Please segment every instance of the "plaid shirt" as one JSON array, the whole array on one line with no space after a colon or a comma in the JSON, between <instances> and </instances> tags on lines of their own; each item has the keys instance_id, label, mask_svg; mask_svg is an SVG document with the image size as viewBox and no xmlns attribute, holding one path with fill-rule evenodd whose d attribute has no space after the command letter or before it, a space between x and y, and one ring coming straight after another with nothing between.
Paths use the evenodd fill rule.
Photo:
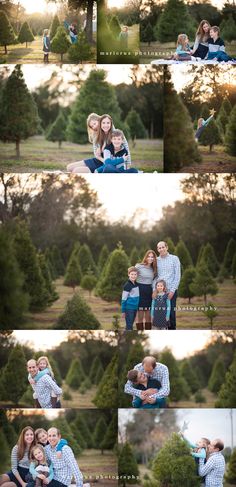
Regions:
<instances>
[{"instance_id":1,"label":"plaid shirt","mask_svg":"<svg viewBox=\"0 0 236 487\"><path fill-rule=\"evenodd\" d=\"M60 395L62 394L62 390L51 377L47 374L46 374L37 381L34 385L34 389L37 395L38 400L42 408L52 408L51 400L51 396L52 390L56 395Z\"/></svg>"},{"instance_id":2,"label":"plaid shirt","mask_svg":"<svg viewBox=\"0 0 236 487\"><path fill-rule=\"evenodd\" d=\"M161 398L166 397L170 394L169 373L168 368L164 365L158 362L155 368L152 373L147 376L153 378L151 379L156 379L161 383L161 387L157 393L151 395L150 397L157 398ZM135 388L130 380L128 380L125 385L124 390L125 393L135 396L140 397L143 391ZM141 372L144 372L144 368L141 362L133 368Z\"/></svg>"},{"instance_id":3,"label":"plaid shirt","mask_svg":"<svg viewBox=\"0 0 236 487\"><path fill-rule=\"evenodd\" d=\"M178 288L180 282L181 274L181 270L180 261L178 257L174 255L168 253L166 257L157 257L157 276L153 283L153 289L155 289L157 280L161 279L165 280L168 292L175 292Z\"/></svg>"},{"instance_id":4,"label":"plaid shirt","mask_svg":"<svg viewBox=\"0 0 236 487\"><path fill-rule=\"evenodd\" d=\"M225 469L225 460L221 452L212 453L206 463L204 465L204 459L199 458L199 474L201 477L205 477L205 487L223 487L223 480Z\"/></svg>"},{"instance_id":5,"label":"plaid shirt","mask_svg":"<svg viewBox=\"0 0 236 487\"><path fill-rule=\"evenodd\" d=\"M51 445L46 445L45 450L47 461L51 461L53 466L54 472L54 479L62 483L67 486L70 486L73 476L77 487L83 487L83 476L79 468L73 453L72 449L68 446L64 446L62 450L62 454L61 458L57 458L57 451L56 447L52 449Z\"/></svg>"}]
</instances>

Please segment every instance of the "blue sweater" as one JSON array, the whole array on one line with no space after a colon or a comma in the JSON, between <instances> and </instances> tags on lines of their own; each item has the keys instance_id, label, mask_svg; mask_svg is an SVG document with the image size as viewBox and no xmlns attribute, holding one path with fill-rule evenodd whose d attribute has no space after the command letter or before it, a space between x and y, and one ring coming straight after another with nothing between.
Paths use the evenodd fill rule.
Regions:
<instances>
[{"instance_id":1,"label":"blue sweater","mask_svg":"<svg viewBox=\"0 0 236 487\"><path fill-rule=\"evenodd\" d=\"M126 310L137 310L139 305L139 287L137 283L136 282L134 283L129 280L125 283L122 294L121 308L123 314L124 312L125 314Z\"/></svg>"}]
</instances>

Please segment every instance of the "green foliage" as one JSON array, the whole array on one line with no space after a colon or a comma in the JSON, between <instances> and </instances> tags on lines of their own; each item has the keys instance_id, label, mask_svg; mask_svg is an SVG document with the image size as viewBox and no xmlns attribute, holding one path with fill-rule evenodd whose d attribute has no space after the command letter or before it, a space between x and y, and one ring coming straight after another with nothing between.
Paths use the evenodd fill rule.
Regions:
<instances>
[{"instance_id":1,"label":"green foliage","mask_svg":"<svg viewBox=\"0 0 236 487\"><path fill-rule=\"evenodd\" d=\"M66 438L68 442L68 446L71 448L75 456L76 457L80 454L82 450L75 438L75 436L71 428L66 419L62 415L54 420L54 426L60 430L62 438Z\"/></svg>"},{"instance_id":2,"label":"green foliage","mask_svg":"<svg viewBox=\"0 0 236 487\"><path fill-rule=\"evenodd\" d=\"M137 484L137 479L139 478L139 474L138 465L134 454L131 445L128 443L124 443L121 447L119 454L118 462L118 466L119 484L121 484L125 487L127 483L128 484Z\"/></svg>"},{"instance_id":3,"label":"green foliage","mask_svg":"<svg viewBox=\"0 0 236 487\"><path fill-rule=\"evenodd\" d=\"M0 424L1 430L3 433L7 442L8 445L11 449L17 442L17 435L14 428L11 423L7 417L6 412L2 409L0 412Z\"/></svg>"},{"instance_id":4,"label":"green foliage","mask_svg":"<svg viewBox=\"0 0 236 487\"><path fill-rule=\"evenodd\" d=\"M44 281L47 293L47 299L48 305L50 305L59 298L59 296L57 292L54 284L52 281L51 275L47 263L45 256L43 253L39 253L38 258L41 271Z\"/></svg>"},{"instance_id":5,"label":"green foliage","mask_svg":"<svg viewBox=\"0 0 236 487\"><path fill-rule=\"evenodd\" d=\"M62 112L61 111L52 125L51 125L47 134L46 139L53 142L58 142L59 148L61 147L62 143L62 142L66 140L66 121L64 116Z\"/></svg>"},{"instance_id":6,"label":"green foliage","mask_svg":"<svg viewBox=\"0 0 236 487\"><path fill-rule=\"evenodd\" d=\"M97 371L102 365L100 358L97 356L95 356L91 365L91 367L89 373L89 377L92 383L95 384L96 384L95 380Z\"/></svg>"},{"instance_id":7,"label":"green foliage","mask_svg":"<svg viewBox=\"0 0 236 487\"><path fill-rule=\"evenodd\" d=\"M190 389L193 394L197 392L200 387L200 384L196 373L195 370L190 364L188 360L184 360L182 364L181 365L181 373L184 378L186 381Z\"/></svg>"},{"instance_id":8,"label":"green foliage","mask_svg":"<svg viewBox=\"0 0 236 487\"><path fill-rule=\"evenodd\" d=\"M215 306L212 302L208 302L208 303L205 308L207 308L201 312L207 317L212 329L214 320L218 315L219 314L216 307Z\"/></svg>"},{"instance_id":9,"label":"green foliage","mask_svg":"<svg viewBox=\"0 0 236 487\"><path fill-rule=\"evenodd\" d=\"M186 32L190 38L193 38L195 31L195 27L190 15L189 15L187 6L183 0L168 0L158 22L157 27L157 37L160 42L165 42L176 41L178 35L182 32Z\"/></svg>"},{"instance_id":10,"label":"green foliage","mask_svg":"<svg viewBox=\"0 0 236 487\"><path fill-rule=\"evenodd\" d=\"M147 132L140 116L137 111L132 108L128 113L127 117L126 117L125 121L129 128L130 134L133 141L137 138L138 139L143 139L147 137Z\"/></svg>"},{"instance_id":11,"label":"green foliage","mask_svg":"<svg viewBox=\"0 0 236 487\"><path fill-rule=\"evenodd\" d=\"M234 280L236 277L236 253L235 253L233 258L232 265L232 276Z\"/></svg>"},{"instance_id":12,"label":"green foliage","mask_svg":"<svg viewBox=\"0 0 236 487\"><path fill-rule=\"evenodd\" d=\"M0 442L1 460L1 469L3 472L8 468L9 464L10 451L9 450L8 443L5 436L1 428L0 433Z\"/></svg>"},{"instance_id":13,"label":"green foliage","mask_svg":"<svg viewBox=\"0 0 236 487\"><path fill-rule=\"evenodd\" d=\"M205 246L202 251L201 258L199 264L204 263L205 263L208 269L214 278L215 277L216 277L218 273L220 267L216 257L214 249L212 245L208 242Z\"/></svg>"},{"instance_id":14,"label":"green foliage","mask_svg":"<svg viewBox=\"0 0 236 487\"><path fill-rule=\"evenodd\" d=\"M140 260L140 256L138 251L136 247L133 247L129 258L131 266L135 266L136 263Z\"/></svg>"},{"instance_id":15,"label":"green foliage","mask_svg":"<svg viewBox=\"0 0 236 487\"><path fill-rule=\"evenodd\" d=\"M110 255L110 257L103 274L98 282L96 289L97 294L101 297L107 301L120 301L121 291L125 281L127 280L127 270L129 266L129 260L126 254L122 248L116 248Z\"/></svg>"},{"instance_id":16,"label":"green foliage","mask_svg":"<svg viewBox=\"0 0 236 487\"><path fill-rule=\"evenodd\" d=\"M90 389L92 384L91 383L90 379L87 376L84 381L82 383L79 389L80 393L83 394L84 394Z\"/></svg>"},{"instance_id":17,"label":"green foliage","mask_svg":"<svg viewBox=\"0 0 236 487\"><path fill-rule=\"evenodd\" d=\"M181 376L179 366L177 361L170 350L171 349L165 348L162 353L160 358L160 362L167 366L169 371L170 382L171 386L170 395L169 397L171 401L177 402L182 399L189 399L189 388L185 378Z\"/></svg>"},{"instance_id":18,"label":"green foliage","mask_svg":"<svg viewBox=\"0 0 236 487\"><path fill-rule=\"evenodd\" d=\"M188 298L190 304L191 302L191 298L195 296L195 294L191 291L190 287L192 283L196 276L196 270L192 267L188 267L183 273L178 291L178 295L183 298Z\"/></svg>"},{"instance_id":19,"label":"green foliage","mask_svg":"<svg viewBox=\"0 0 236 487\"><path fill-rule=\"evenodd\" d=\"M99 276L100 274L104 268L106 264L109 257L109 251L106 244L104 244L99 255L98 261L98 265Z\"/></svg>"},{"instance_id":20,"label":"green foliage","mask_svg":"<svg viewBox=\"0 0 236 487\"><path fill-rule=\"evenodd\" d=\"M229 276L231 272L233 259L236 252L236 242L232 237L228 242L225 253L223 261L224 268L227 270L228 274Z\"/></svg>"},{"instance_id":21,"label":"green foliage","mask_svg":"<svg viewBox=\"0 0 236 487\"><path fill-rule=\"evenodd\" d=\"M215 145L219 144L223 141L222 140L219 128L215 120L213 118L209 123L204 129L199 138L199 144L206 146L210 145L209 146L209 151L211 152L214 144Z\"/></svg>"},{"instance_id":22,"label":"green foliage","mask_svg":"<svg viewBox=\"0 0 236 487\"><path fill-rule=\"evenodd\" d=\"M136 364L141 363L144 357L144 349L142 345L139 341L136 341L135 343L131 345L128 352L126 361L123 367L119 382L120 386L119 397L119 407L130 407L131 403L131 398L128 394L124 393L124 384L126 383L127 379L127 375L128 371L133 369ZM121 362L120 366L121 368L123 364Z\"/></svg>"},{"instance_id":23,"label":"green foliage","mask_svg":"<svg viewBox=\"0 0 236 487\"><path fill-rule=\"evenodd\" d=\"M71 401L73 399L72 395L68 392L70 391L64 391L63 396L63 400L67 401Z\"/></svg>"},{"instance_id":24,"label":"green foliage","mask_svg":"<svg viewBox=\"0 0 236 487\"><path fill-rule=\"evenodd\" d=\"M236 390L235 386L236 382L236 354L235 352L233 361L229 368L228 372L226 372L224 383L222 385L218 395L218 400L215 405L216 407L223 408L231 408L235 407L236 401Z\"/></svg>"},{"instance_id":25,"label":"green foliage","mask_svg":"<svg viewBox=\"0 0 236 487\"><path fill-rule=\"evenodd\" d=\"M25 21L22 25L18 36L18 40L21 44L25 42L26 44L26 48L28 42L32 42L34 40L34 36L28 22Z\"/></svg>"},{"instance_id":26,"label":"green foliage","mask_svg":"<svg viewBox=\"0 0 236 487\"><path fill-rule=\"evenodd\" d=\"M218 357L214 364L211 375L208 384L208 389L214 393L218 393L225 379L226 370L224 362L221 357Z\"/></svg>"},{"instance_id":27,"label":"green foliage","mask_svg":"<svg viewBox=\"0 0 236 487\"><path fill-rule=\"evenodd\" d=\"M68 50L71 45L64 27L60 26L57 30L55 35L51 43L51 51L53 52L61 55L61 62L63 62L63 56Z\"/></svg>"},{"instance_id":28,"label":"green foliage","mask_svg":"<svg viewBox=\"0 0 236 487\"><path fill-rule=\"evenodd\" d=\"M71 45L68 51L68 58L71 63L81 63L84 61L90 61L93 56L93 51L90 45L87 41L86 34L83 32L79 32L77 42Z\"/></svg>"},{"instance_id":29,"label":"green foliage","mask_svg":"<svg viewBox=\"0 0 236 487\"><path fill-rule=\"evenodd\" d=\"M222 102L220 109L220 110L217 117L217 123L219 122L222 129L223 134L225 134L227 123L228 125L228 115L225 110Z\"/></svg>"},{"instance_id":30,"label":"green foliage","mask_svg":"<svg viewBox=\"0 0 236 487\"><path fill-rule=\"evenodd\" d=\"M104 374L104 370L102 366L103 365L100 365L97 370L96 373L94 380L94 382L96 385L100 384L101 381Z\"/></svg>"},{"instance_id":31,"label":"green foliage","mask_svg":"<svg viewBox=\"0 0 236 487\"><path fill-rule=\"evenodd\" d=\"M107 367L105 371L102 379L99 384L97 392L95 397L93 401L95 405L99 408L117 408L118 400L118 393L117 389L118 383L117 379L118 367L118 358L117 353L114 353L113 357L111 361Z\"/></svg>"},{"instance_id":32,"label":"green foliage","mask_svg":"<svg viewBox=\"0 0 236 487\"><path fill-rule=\"evenodd\" d=\"M52 277L56 278L61 276L64 274L65 270L64 262L63 262L59 248L55 245L53 245L49 253L49 259L50 259L53 271L53 275Z\"/></svg>"},{"instance_id":33,"label":"green foliage","mask_svg":"<svg viewBox=\"0 0 236 487\"><path fill-rule=\"evenodd\" d=\"M17 405L22 395L26 388L27 384L26 359L22 348L20 345L16 345L10 353L6 366L4 367L1 379L1 382L5 392L5 397L7 401L12 401L14 405Z\"/></svg>"},{"instance_id":34,"label":"green foliage","mask_svg":"<svg viewBox=\"0 0 236 487\"><path fill-rule=\"evenodd\" d=\"M104 433L107 429L107 426L104 416L100 416L96 424L93 436L93 440L94 448L99 449L103 452L103 450L101 447L102 442L104 438Z\"/></svg>"},{"instance_id":35,"label":"green foliage","mask_svg":"<svg viewBox=\"0 0 236 487\"><path fill-rule=\"evenodd\" d=\"M198 391L195 395L195 401L197 404L201 404L206 403L206 399L204 395L203 395L201 391Z\"/></svg>"},{"instance_id":36,"label":"green foliage","mask_svg":"<svg viewBox=\"0 0 236 487\"><path fill-rule=\"evenodd\" d=\"M81 281L81 287L86 290L88 290L90 295L91 295L91 291L95 288L97 282L97 278L93 275L91 274L88 274L84 275Z\"/></svg>"},{"instance_id":37,"label":"green foliage","mask_svg":"<svg viewBox=\"0 0 236 487\"><path fill-rule=\"evenodd\" d=\"M75 293L71 300L68 301L65 309L58 319L56 327L58 329L99 329L101 325L93 313L91 309L81 296L77 293Z\"/></svg>"},{"instance_id":38,"label":"green foliage","mask_svg":"<svg viewBox=\"0 0 236 487\"><path fill-rule=\"evenodd\" d=\"M185 244L182 240L179 240L175 250L176 255L178 256L181 264L181 267L183 271L192 266L193 264L191 256Z\"/></svg>"},{"instance_id":39,"label":"green foliage","mask_svg":"<svg viewBox=\"0 0 236 487\"><path fill-rule=\"evenodd\" d=\"M152 464L152 469L154 477L161 485L171 487L183 487L183 485L190 487L195 487L199 486L201 481L197 474L196 464L193 458L191 457L189 448L185 442L180 438L178 434L173 433L171 437L159 451Z\"/></svg>"},{"instance_id":40,"label":"green foliage","mask_svg":"<svg viewBox=\"0 0 236 487\"><path fill-rule=\"evenodd\" d=\"M109 23L109 27L112 35L114 39L117 39L121 31L121 29L118 17L115 15L113 15Z\"/></svg>"},{"instance_id":41,"label":"green foliage","mask_svg":"<svg viewBox=\"0 0 236 487\"><path fill-rule=\"evenodd\" d=\"M0 10L0 45L5 47L5 54L7 54L7 45L9 45L14 44L16 39L15 36L13 29L9 21L8 17L4 11Z\"/></svg>"},{"instance_id":42,"label":"green foliage","mask_svg":"<svg viewBox=\"0 0 236 487\"><path fill-rule=\"evenodd\" d=\"M223 103L222 101L221 107L223 107L225 112L226 112L227 115L231 115L230 114L232 110L232 106L228 98L224 98Z\"/></svg>"},{"instance_id":43,"label":"green foliage","mask_svg":"<svg viewBox=\"0 0 236 487\"><path fill-rule=\"evenodd\" d=\"M236 154L236 105L235 105L232 110L230 114L225 136L225 140L226 150L230 155L235 156Z\"/></svg>"},{"instance_id":44,"label":"green foliage","mask_svg":"<svg viewBox=\"0 0 236 487\"><path fill-rule=\"evenodd\" d=\"M150 22L148 22L145 28L142 33L142 40L143 42L147 42L149 46L151 42L156 40L155 33L153 27Z\"/></svg>"},{"instance_id":45,"label":"green foliage","mask_svg":"<svg viewBox=\"0 0 236 487\"><path fill-rule=\"evenodd\" d=\"M118 429L118 421L117 412L113 412L112 418L107 428L105 433L104 438L101 444L101 448L104 449L108 450L113 449L117 441Z\"/></svg>"},{"instance_id":46,"label":"green foliage","mask_svg":"<svg viewBox=\"0 0 236 487\"><path fill-rule=\"evenodd\" d=\"M92 271L96 276L97 270L91 251L87 244L84 244L79 248L78 255L79 262L81 269L83 275L89 273L87 272Z\"/></svg>"},{"instance_id":47,"label":"green foliage","mask_svg":"<svg viewBox=\"0 0 236 487\"><path fill-rule=\"evenodd\" d=\"M208 294L213 295L217 294L218 290L218 287L210 272L207 267L205 263L204 262L200 264L199 265L196 270L196 275L193 281L190 285L190 290L197 296L204 296L204 301L206 305L207 302L207 296Z\"/></svg>"},{"instance_id":48,"label":"green foliage","mask_svg":"<svg viewBox=\"0 0 236 487\"><path fill-rule=\"evenodd\" d=\"M51 40L55 37L58 27L60 27L60 21L57 15L56 14L53 18L52 23L50 27L50 36Z\"/></svg>"},{"instance_id":49,"label":"green foliage","mask_svg":"<svg viewBox=\"0 0 236 487\"><path fill-rule=\"evenodd\" d=\"M173 240L171 238L167 237L166 239L165 237L165 242L167 243L168 247L168 252L171 254L175 254L175 246Z\"/></svg>"},{"instance_id":50,"label":"green foliage","mask_svg":"<svg viewBox=\"0 0 236 487\"><path fill-rule=\"evenodd\" d=\"M34 407L35 405L35 401L33 397L33 391L31 385L28 385L27 389L25 391L21 397L20 400L21 405L27 407Z\"/></svg>"},{"instance_id":51,"label":"green foliage","mask_svg":"<svg viewBox=\"0 0 236 487\"><path fill-rule=\"evenodd\" d=\"M67 265L66 270L64 281L64 285L72 287L73 289L80 284L82 276L82 272L79 264L78 257L77 258L72 251L69 261Z\"/></svg>"},{"instance_id":52,"label":"green foliage","mask_svg":"<svg viewBox=\"0 0 236 487\"><path fill-rule=\"evenodd\" d=\"M225 477L226 481L233 485L235 485L236 483L236 449L234 449L230 457L229 463L228 463Z\"/></svg>"},{"instance_id":53,"label":"green foliage","mask_svg":"<svg viewBox=\"0 0 236 487\"><path fill-rule=\"evenodd\" d=\"M93 446L93 440L92 435L89 428L88 423L84 417L81 413L82 412L78 412L76 418L72 424L73 430L75 431L75 435L76 439L80 442L80 438L84 438L83 439L84 448L92 448Z\"/></svg>"},{"instance_id":54,"label":"green foliage","mask_svg":"<svg viewBox=\"0 0 236 487\"><path fill-rule=\"evenodd\" d=\"M220 25L221 37L225 40L231 42L231 41L236 39L236 24L232 15L231 13L226 20L224 18Z\"/></svg>"},{"instance_id":55,"label":"green foliage","mask_svg":"<svg viewBox=\"0 0 236 487\"><path fill-rule=\"evenodd\" d=\"M219 274L218 272L217 280L219 283L223 283L225 278L229 277L229 275L227 269L225 268L223 262L220 267Z\"/></svg>"},{"instance_id":56,"label":"green foliage","mask_svg":"<svg viewBox=\"0 0 236 487\"><path fill-rule=\"evenodd\" d=\"M65 379L66 384L72 388L72 389L77 390L81 385L85 378L85 374L81 363L79 359L77 358L72 360L71 364Z\"/></svg>"}]
</instances>

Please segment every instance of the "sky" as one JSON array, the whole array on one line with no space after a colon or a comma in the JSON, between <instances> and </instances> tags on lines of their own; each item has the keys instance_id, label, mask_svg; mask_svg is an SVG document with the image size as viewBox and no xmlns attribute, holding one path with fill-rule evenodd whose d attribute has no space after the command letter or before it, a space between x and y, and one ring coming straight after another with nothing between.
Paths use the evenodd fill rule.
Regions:
<instances>
[{"instance_id":1,"label":"sky","mask_svg":"<svg viewBox=\"0 0 236 487\"><path fill-rule=\"evenodd\" d=\"M49 13L55 13L57 10L57 5L52 2L52 3L47 4L46 0L20 0L20 2L25 9L26 9L26 13L30 14L33 13L37 12L42 13L46 12Z\"/></svg>"},{"instance_id":2,"label":"sky","mask_svg":"<svg viewBox=\"0 0 236 487\"><path fill-rule=\"evenodd\" d=\"M66 330L27 330L27 334L24 330L15 330L12 335L20 344L24 344L34 348L35 351L42 350L47 350L55 348L63 341L67 341L69 332ZM94 336L97 336L99 333L99 336L107 335L109 332L102 330L97 331L99 332L93 331Z\"/></svg>"},{"instance_id":3,"label":"sky","mask_svg":"<svg viewBox=\"0 0 236 487\"><path fill-rule=\"evenodd\" d=\"M195 74L196 67L192 65L190 66L183 64L184 65L172 66L171 65L170 69L172 76L172 80L174 84L175 89L179 92L191 81ZM234 66L231 67L227 65L219 65L213 69L217 69L218 73L219 83L225 83L232 84L236 85L236 71ZM203 93L207 93L207 87L208 83L207 76L207 72L206 70L205 81L201 74Z\"/></svg>"},{"instance_id":4,"label":"sky","mask_svg":"<svg viewBox=\"0 0 236 487\"><path fill-rule=\"evenodd\" d=\"M176 359L181 359L188 356L193 355L195 351L202 350L205 346L209 339L210 340L212 333L211 331L204 331L200 330L196 331L190 330L178 330L178 333L170 330L166 331L162 330L160 331L155 330L148 332L149 338L148 343L150 347L153 354L157 353L157 357L158 359L158 354L163 348L167 347L171 349Z\"/></svg>"}]
</instances>

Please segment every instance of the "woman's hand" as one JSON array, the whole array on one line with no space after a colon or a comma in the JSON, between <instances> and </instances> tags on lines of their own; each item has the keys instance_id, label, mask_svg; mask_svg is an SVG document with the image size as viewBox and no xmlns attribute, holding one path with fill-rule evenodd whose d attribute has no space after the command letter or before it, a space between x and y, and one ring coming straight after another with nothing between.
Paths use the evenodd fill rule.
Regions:
<instances>
[{"instance_id":1,"label":"woman's hand","mask_svg":"<svg viewBox=\"0 0 236 487\"><path fill-rule=\"evenodd\" d=\"M47 479L44 474L37 474L37 477L44 481L46 479Z\"/></svg>"},{"instance_id":2,"label":"woman's hand","mask_svg":"<svg viewBox=\"0 0 236 487\"><path fill-rule=\"evenodd\" d=\"M49 478L44 477L46 478L44 479L43 480L44 485L45 484L49 484Z\"/></svg>"},{"instance_id":3,"label":"woman's hand","mask_svg":"<svg viewBox=\"0 0 236 487\"><path fill-rule=\"evenodd\" d=\"M95 152L96 157L99 158L97 157L101 156L101 149L99 148L97 148Z\"/></svg>"}]
</instances>

